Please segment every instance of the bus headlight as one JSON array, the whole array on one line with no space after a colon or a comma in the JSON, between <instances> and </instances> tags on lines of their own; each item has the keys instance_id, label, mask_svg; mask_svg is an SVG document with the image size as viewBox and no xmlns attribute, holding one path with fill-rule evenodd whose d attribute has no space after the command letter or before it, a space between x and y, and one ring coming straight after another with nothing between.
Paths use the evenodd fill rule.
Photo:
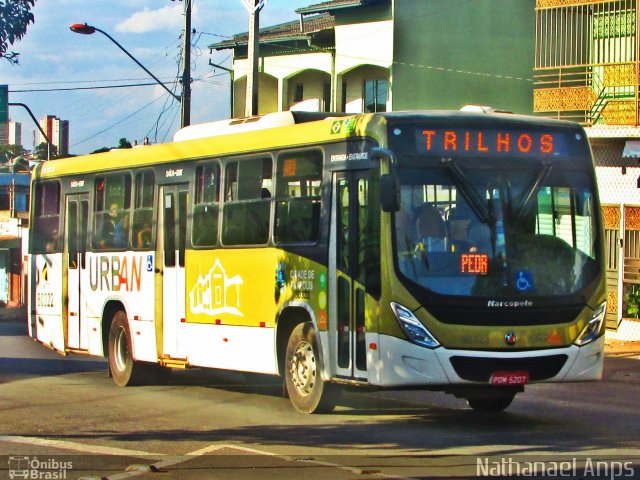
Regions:
<instances>
[{"instance_id":1,"label":"bus headlight","mask_svg":"<svg viewBox=\"0 0 640 480\"><path fill-rule=\"evenodd\" d=\"M602 302L594 311L590 320L574 343L579 346L584 346L599 337L604 321L606 313L606 302Z\"/></svg>"},{"instance_id":2,"label":"bus headlight","mask_svg":"<svg viewBox=\"0 0 640 480\"><path fill-rule=\"evenodd\" d=\"M433 349L439 347L439 343L413 314L409 309L395 302L390 302L390 305L394 313L399 324L409 341L418 345Z\"/></svg>"}]
</instances>

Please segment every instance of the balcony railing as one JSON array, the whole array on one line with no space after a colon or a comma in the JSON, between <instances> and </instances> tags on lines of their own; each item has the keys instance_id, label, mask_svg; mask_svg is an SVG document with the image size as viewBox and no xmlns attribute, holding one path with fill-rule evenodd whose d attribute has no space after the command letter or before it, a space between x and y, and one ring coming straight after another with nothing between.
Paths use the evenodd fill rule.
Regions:
<instances>
[{"instance_id":1,"label":"balcony railing","mask_svg":"<svg viewBox=\"0 0 640 480\"><path fill-rule=\"evenodd\" d=\"M639 109L638 94L639 88L636 25L640 0L581 0L536 0L536 34L534 110L548 116L575 120L584 124L639 125Z\"/></svg>"}]
</instances>

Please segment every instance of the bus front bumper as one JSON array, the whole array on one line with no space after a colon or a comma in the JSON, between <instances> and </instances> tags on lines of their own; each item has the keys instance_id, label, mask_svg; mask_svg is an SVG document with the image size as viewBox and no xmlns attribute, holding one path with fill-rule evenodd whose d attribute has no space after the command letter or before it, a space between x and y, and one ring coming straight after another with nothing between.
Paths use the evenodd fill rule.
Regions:
<instances>
[{"instance_id":1,"label":"bus front bumper","mask_svg":"<svg viewBox=\"0 0 640 480\"><path fill-rule=\"evenodd\" d=\"M463 384L474 385L491 385L491 379L495 373L510 372L527 372L530 383L555 382L593 381L602 379L604 351L604 335L587 345L580 347L575 345L559 348L513 352L503 351L481 351L448 349L444 347L433 349L425 348L395 337L380 335L378 339L380 345L378 358L369 362L369 379L371 384L379 387L436 386L443 386Z\"/></svg>"}]
</instances>

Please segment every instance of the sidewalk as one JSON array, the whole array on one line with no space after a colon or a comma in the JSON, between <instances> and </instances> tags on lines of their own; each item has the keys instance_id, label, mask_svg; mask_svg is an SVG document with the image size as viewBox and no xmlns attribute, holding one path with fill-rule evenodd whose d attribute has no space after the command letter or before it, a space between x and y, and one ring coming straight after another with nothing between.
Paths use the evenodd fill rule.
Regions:
<instances>
[{"instance_id":1,"label":"sidewalk","mask_svg":"<svg viewBox=\"0 0 640 480\"><path fill-rule=\"evenodd\" d=\"M640 341L616 340L607 338L605 341L605 354L609 356L640 356Z\"/></svg>"}]
</instances>

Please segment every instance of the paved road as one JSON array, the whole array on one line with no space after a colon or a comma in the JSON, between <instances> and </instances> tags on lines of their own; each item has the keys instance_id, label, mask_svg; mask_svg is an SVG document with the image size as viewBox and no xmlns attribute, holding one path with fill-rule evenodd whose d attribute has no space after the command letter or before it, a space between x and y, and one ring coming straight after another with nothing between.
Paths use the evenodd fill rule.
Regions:
<instances>
[{"instance_id":1,"label":"paved road","mask_svg":"<svg viewBox=\"0 0 640 480\"><path fill-rule=\"evenodd\" d=\"M617 478L640 478L640 352L619 350L607 358L605 380L597 384L531 385L504 414L480 415L466 408L465 402L438 392L347 392L333 414L307 416L296 413L280 394L280 389L264 380L250 383L239 373L193 370L176 372L167 386L116 388L108 378L104 359L78 356L62 357L27 338L22 323L0 323L0 475L19 472L29 460L38 471L51 474L59 466L67 467L66 478L237 478L290 478L303 475L305 479L432 478L475 478L480 464L489 468L503 463L510 458L519 465L540 457L548 462L575 459L577 471L585 479L584 467L597 458L611 471L623 460L634 460L632 475Z\"/></svg>"}]
</instances>

